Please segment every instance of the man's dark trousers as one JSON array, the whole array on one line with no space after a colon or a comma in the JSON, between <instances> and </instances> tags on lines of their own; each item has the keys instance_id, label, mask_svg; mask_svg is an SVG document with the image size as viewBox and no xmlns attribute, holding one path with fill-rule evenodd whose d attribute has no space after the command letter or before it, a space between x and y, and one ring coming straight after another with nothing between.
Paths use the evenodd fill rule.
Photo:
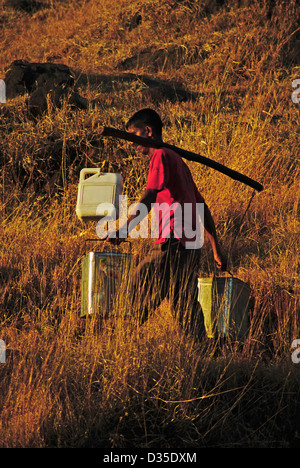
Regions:
<instances>
[{"instance_id":1,"label":"man's dark trousers","mask_svg":"<svg viewBox=\"0 0 300 468\"><path fill-rule=\"evenodd\" d=\"M148 318L151 311L153 312L161 303L166 297L170 302L172 311L175 317L180 323L186 332L193 335L196 339L201 338L204 331L203 318L200 305L197 299L198 293L198 289L197 285L200 267L200 249L185 249L179 240L172 237L161 244L154 244L145 258L137 265L132 278L132 297L134 308L139 314L139 320L140 324L144 323Z\"/></svg>"}]
</instances>

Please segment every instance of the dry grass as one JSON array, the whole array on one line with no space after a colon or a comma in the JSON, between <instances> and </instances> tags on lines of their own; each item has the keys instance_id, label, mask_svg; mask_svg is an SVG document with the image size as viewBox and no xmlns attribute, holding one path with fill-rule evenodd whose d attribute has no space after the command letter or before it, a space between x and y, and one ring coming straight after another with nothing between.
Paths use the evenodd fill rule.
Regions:
<instances>
[{"instance_id":1,"label":"dry grass","mask_svg":"<svg viewBox=\"0 0 300 468\"><path fill-rule=\"evenodd\" d=\"M17 98L0 107L1 156L0 203L1 215L0 280L0 337L7 343L7 363L0 365L0 446L5 447L141 447L148 448L257 447L296 447L299 443L299 366L291 361L291 344L299 335L299 107L291 101L292 81L299 76L299 9L296 2L247 1L239 2L171 1L45 1L45 8L31 13L12 10L0 2L1 28L1 51L0 77L4 78L5 68L15 59L66 63L78 72L78 84L81 94L98 104L86 111L72 111L67 104L35 120L28 115L25 97ZM166 302L142 328L127 319L126 282L113 318L104 325L93 319L82 329L80 319L80 259L86 248L84 240L95 235L95 225L82 226L75 214L78 177L81 168L101 165L104 169L122 172L128 197L133 201L142 193L146 178L147 162L136 155L127 143L97 137L97 124L121 127L132 113L145 105L158 109L165 122L164 140L212 158L261 182L265 191L255 195L234 244L229 250L253 190L207 168L190 162L195 180L212 210L221 242L229 255L231 272L251 285L250 330L245 343L197 344L184 334L172 317ZM149 47L168 52L163 62L131 62L131 69L124 69L124 60L147 51ZM206 243L203 252L203 275L213 272L211 252ZM149 241L133 241L133 253L147 251ZM183 87L187 90L187 99L179 99Z\"/></svg>"}]
</instances>

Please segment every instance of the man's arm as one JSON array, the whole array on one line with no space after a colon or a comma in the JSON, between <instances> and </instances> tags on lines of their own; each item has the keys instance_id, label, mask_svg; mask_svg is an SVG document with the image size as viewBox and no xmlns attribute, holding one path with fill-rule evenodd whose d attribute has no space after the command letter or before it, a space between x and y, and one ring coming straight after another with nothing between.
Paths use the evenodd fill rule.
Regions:
<instances>
[{"instance_id":1,"label":"man's arm","mask_svg":"<svg viewBox=\"0 0 300 468\"><path fill-rule=\"evenodd\" d=\"M150 206L156 201L158 190L152 189L146 189L146 190L139 201L139 204L144 204L147 208L148 212L150 211L152 207ZM132 219L135 219L133 218L137 215L132 215Z\"/></svg>"},{"instance_id":2,"label":"man's arm","mask_svg":"<svg viewBox=\"0 0 300 468\"><path fill-rule=\"evenodd\" d=\"M149 213L152 207L152 204L155 203L158 191L159 190L150 189L146 189L146 190L140 199L136 208L136 214L129 216L125 224L116 231L116 238L109 238L108 236L107 240L112 243L120 243L122 239L119 236L119 232L126 229L126 232L128 232L128 227L132 220L134 220L139 214L139 205L144 205L147 209L147 213ZM133 224L135 223L131 224L132 228L136 226ZM139 223L142 219L141 216L140 218L139 216Z\"/></svg>"},{"instance_id":3,"label":"man's arm","mask_svg":"<svg viewBox=\"0 0 300 468\"><path fill-rule=\"evenodd\" d=\"M208 236L213 252L214 258L218 269L225 271L227 266L226 261L223 256L220 249L218 242L215 226L215 224L210 211L206 204L204 202L204 227Z\"/></svg>"}]
</instances>

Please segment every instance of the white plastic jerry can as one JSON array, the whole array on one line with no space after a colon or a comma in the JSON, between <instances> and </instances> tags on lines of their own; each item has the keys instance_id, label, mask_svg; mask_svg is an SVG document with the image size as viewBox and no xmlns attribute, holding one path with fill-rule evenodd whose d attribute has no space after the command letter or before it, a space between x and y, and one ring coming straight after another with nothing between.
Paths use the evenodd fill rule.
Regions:
<instances>
[{"instance_id":1,"label":"white plastic jerry can","mask_svg":"<svg viewBox=\"0 0 300 468\"><path fill-rule=\"evenodd\" d=\"M76 213L81 221L88 220L98 220L105 216L112 216L115 214L118 218L119 208L119 197L122 193L123 181L121 174L109 173L104 173L98 168L85 168L81 170L77 198Z\"/></svg>"}]
</instances>

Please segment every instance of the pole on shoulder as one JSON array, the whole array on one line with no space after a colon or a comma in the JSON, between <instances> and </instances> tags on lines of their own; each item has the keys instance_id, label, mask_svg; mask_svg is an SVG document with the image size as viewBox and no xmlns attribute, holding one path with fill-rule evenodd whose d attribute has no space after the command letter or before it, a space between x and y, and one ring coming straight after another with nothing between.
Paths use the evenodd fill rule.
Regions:
<instances>
[{"instance_id":1,"label":"pole on shoulder","mask_svg":"<svg viewBox=\"0 0 300 468\"><path fill-rule=\"evenodd\" d=\"M114 137L135 143L140 145L153 147L156 148L160 148L164 147L174 151L187 160L197 162L214 169L228 176L233 179L243 183L253 188L259 192L263 190L263 186L258 182L245 175L240 173L204 156L194 153L160 141L135 135L131 133L110 127L103 126L98 129L101 136Z\"/></svg>"}]
</instances>

